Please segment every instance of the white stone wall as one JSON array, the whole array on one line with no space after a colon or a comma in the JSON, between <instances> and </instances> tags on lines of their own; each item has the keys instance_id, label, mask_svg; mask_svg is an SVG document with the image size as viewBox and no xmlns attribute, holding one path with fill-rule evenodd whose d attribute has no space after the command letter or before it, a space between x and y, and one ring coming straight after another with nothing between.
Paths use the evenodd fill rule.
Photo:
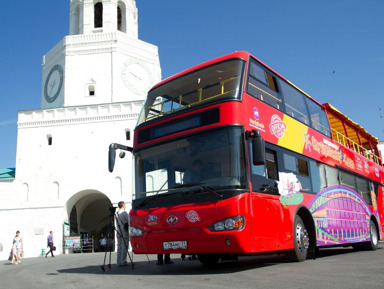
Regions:
<instances>
[{"instance_id":1,"label":"white stone wall","mask_svg":"<svg viewBox=\"0 0 384 289\"><path fill-rule=\"evenodd\" d=\"M125 145L132 146L133 131L143 102L123 103L28 111L19 112L16 172L16 179L12 182L0 182L0 227L2 231L0 242L3 246L3 250L0 254L0 259L7 259L12 239L16 230L20 230L25 240L26 257L34 257L39 255L46 242L45 238L52 229L57 239L58 254L61 252L63 227L63 222L68 222L70 211L76 201L70 198L81 192L91 191L103 194L115 205L122 200L126 201L129 209L132 196L132 156L128 153L125 159L117 159L115 169L111 175L108 170L108 147L114 141ZM126 130L131 130L131 140L126 140ZM48 145L47 135L52 137L52 145Z\"/></svg>"},{"instance_id":2,"label":"white stone wall","mask_svg":"<svg viewBox=\"0 0 384 289\"><path fill-rule=\"evenodd\" d=\"M2 231L0 237L0 242L3 246L3 250L0 254L0 260L6 260L10 254L13 239L17 230L19 230L21 235L23 238L25 258L41 256L42 249L47 250L47 238L49 231L53 230L55 237L55 244L59 250L57 251L59 255L62 244L62 217L63 207L43 207L31 208L20 206L20 207L9 210L0 209L0 227Z\"/></svg>"},{"instance_id":3,"label":"white stone wall","mask_svg":"<svg viewBox=\"0 0 384 289\"><path fill-rule=\"evenodd\" d=\"M29 185L29 203L40 202L40 197L33 193L42 186L46 189L48 183L51 191L45 193L45 201L48 205L56 204L57 200L62 198L67 199L75 191L86 189L103 189L99 191L106 191L105 180L112 181L116 176L107 172L107 154L110 143L117 142L132 146L132 140L126 141L126 130L130 130L132 139L135 124L143 102L126 103L86 106L20 112L19 117L18 143L16 164L17 168L17 182ZM52 137L52 145L48 145L48 137ZM58 183L58 188L52 184ZM118 162L117 166L125 162Z\"/></svg>"}]
</instances>

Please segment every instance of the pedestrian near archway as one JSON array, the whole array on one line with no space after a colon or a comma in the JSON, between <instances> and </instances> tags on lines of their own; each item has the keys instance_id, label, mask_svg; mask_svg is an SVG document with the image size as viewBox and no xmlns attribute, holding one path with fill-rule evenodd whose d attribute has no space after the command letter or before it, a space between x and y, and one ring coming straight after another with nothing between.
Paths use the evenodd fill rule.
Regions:
<instances>
[{"instance_id":1,"label":"pedestrian near archway","mask_svg":"<svg viewBox=\"0 0 384 289\"><path fill-rule=\"evenodd\" d=\"M12 246L11 250L13 255L12 257L11 263L16 265L19 264L20 264L20 255L23 250L23 239L20 235L20 231L16 231L16 234L13 240Z\"/></svg>"},{"instance_id":2,"label":"pedestrian near archway","mask_svg":"<svg viewBox=\"0 0 384 289\"><path fill-rule=\"evenodd\" d=\"M53 251L57 248L54 246L54 242L53 231L50 231L50 233L47 238L47 247L51 248L50 249L46 254L45 256L47 259L47 255L50 253L51 253L51 257L54 257Z\"/></svg>"}]
</instances>

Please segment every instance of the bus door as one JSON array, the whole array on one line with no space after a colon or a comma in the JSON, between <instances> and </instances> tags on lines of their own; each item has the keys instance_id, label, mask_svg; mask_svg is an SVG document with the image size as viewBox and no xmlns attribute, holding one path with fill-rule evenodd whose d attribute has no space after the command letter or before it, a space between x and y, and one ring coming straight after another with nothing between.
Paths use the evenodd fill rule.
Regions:
<instances>
[{"instance_id":1,"label":"bus door","mask_svg":"<svg viewBox=\"0 0 384 289\"><path fill-rule=\"evenodd\" d=\"M276 153L272 150L266 149L266 165L255 166L250 160L251 172L251 179L252 191L251 195L252 201L252 209L253 219L252 226L253 250L257 252L281 250L284 231L284 225L285 213L289 219L289 211L284 209L280 201L280 196L278 188L278 174ZM250 158L252 161L252 151L250 148Z\"/></svg>"}]
</instances>

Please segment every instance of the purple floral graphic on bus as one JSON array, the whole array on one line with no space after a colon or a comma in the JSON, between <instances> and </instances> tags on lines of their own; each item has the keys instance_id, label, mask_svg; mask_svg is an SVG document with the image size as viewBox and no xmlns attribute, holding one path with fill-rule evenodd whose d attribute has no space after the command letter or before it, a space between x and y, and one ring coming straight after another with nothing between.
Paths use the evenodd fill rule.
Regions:
<instances>
[{"instance_id":1,"label":"purple floral graphic on bus","mask_svg":"<svg viewBox=\"0 0 384 289\"><path fill-rule=\"evenodd\" d=\"M342 244L366 241L370 240L370 210L363 198L357 193L348 187L342 186L333 186L319 192L309 204L308 207L314 219L317 236L317 245L322 246L336 244Z\"/></svg>"}]
</instances>

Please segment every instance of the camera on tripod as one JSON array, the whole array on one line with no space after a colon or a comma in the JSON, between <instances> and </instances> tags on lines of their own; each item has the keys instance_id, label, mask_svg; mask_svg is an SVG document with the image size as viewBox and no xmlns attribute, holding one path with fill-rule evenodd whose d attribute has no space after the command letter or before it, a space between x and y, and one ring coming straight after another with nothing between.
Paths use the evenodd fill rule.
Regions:
<instances>
[{"instance_id":1,"label":"camera on tripod","mask_svg":"<svg viewBox=\"0 0 384 289\"><path fill-rule=\"evenodd\" d=\"M116 211L117 207L109 207L110 215L110 216L114 216Z\"/></svg>"}]
</instances>

